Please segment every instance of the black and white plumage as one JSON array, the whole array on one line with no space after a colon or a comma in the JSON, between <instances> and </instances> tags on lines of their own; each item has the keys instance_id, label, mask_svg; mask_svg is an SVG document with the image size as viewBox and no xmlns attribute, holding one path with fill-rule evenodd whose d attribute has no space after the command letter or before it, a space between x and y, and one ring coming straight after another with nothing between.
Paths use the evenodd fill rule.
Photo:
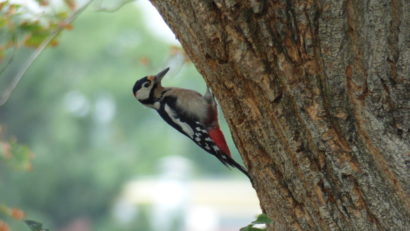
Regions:
<instances>
[{"instance_id":1,"label":"black and white plumage","mask_svg":"<svg viewBox=\"0 0 410 231\"><path fill-rule=\"evenodd\" d=\"M169 67L154 76L146 76L136 82L133 88L133 93L136 99L145 106L155 109L164 120L170 125L183 134L188 137L204 150L218 158L224 165L234 167L238 169L249 177L246 170L232 158L224 137L219 127L217 115L217 106L214 98L208 89L204 96L196 92L191 90L179 88L166 88L161 86L161 81L169 69Z\"/></svg>"}]
</instances>

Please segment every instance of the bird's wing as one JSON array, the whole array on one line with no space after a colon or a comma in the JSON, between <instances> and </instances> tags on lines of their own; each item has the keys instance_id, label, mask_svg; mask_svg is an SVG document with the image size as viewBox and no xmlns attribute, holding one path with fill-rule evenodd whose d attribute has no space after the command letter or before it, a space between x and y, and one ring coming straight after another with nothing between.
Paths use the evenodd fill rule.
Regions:
<instances>
[{"instance_id":1,"label":"bird's wing","mask_svg":"<svg viewBox=\"0 0 410 231\"><path fill-rule=\"evenodd\" d=\"M178 107L175 96L168 96L163 98L162 97L163 103L159 110L157 110L161 117L169 124L177 130L185 135L195 142L198 146L219 159L224 165L233 167L237 168L242 172L248 176L249 176L246 170L231 157L229 150L222 132L220 131L219 127L215 127L209 130L200 122L198 118L192 117L177 110L182 110Z\"/></svg>"},{"instance_id":2,"label":"bird's wing","mask_svg":"<svg viewBox=\"0 0 410 231\"><path fill-rule=\"evenodd\" d=\"M164 97L174 97L178 100L175 100L175 104L172 105L179 113L192 119L192 120L199 121L205 125L207 119L208 119L210 111L210 107L209 103L205 100L203 96L196 92L191 90L179 88L170 88L164 95Z\"/></svg>"},{"instance_id":3,"label":"bird's wing","mask_svg":"<svg viewBox=\"0 0 410 231\"><path fill-rule=\"evenodd\" d=\"M211 136L206 126L202 123L199 117L194 113L189 114L181 111L182 109L178 106L178 102L174 96L167 96L162 99L163 103L161 107L158 111L162 118L169 124L182 133L187 136L191 139L198 145L206 151L212 154L214 154L218 152L222 152L228 155L230 154L228 148L218 144L225 141L222 133L218 127L211 130Z\"/></svg>"}]
</instances>

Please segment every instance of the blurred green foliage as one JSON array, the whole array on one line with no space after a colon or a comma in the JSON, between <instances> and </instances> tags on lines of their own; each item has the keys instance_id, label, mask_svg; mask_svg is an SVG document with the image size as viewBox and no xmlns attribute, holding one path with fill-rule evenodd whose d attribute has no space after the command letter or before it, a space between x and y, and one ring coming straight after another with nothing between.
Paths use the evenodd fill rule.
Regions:
<instances>
[{"instance_id":1,"label":"blurred green foliage","mask_svg":"<svg viewBox=\"0 0 410 231\"><path fill-rule=\"evenodd\" d=\"M32 166L31 161L33 156L31 152L28 147L17 143L15 139L9 140L3 139L3 133L1 125L0 127L0 176L12 173L16 170L25 171L30 171ZM21 220L25 218L25 213L21 209L9 207L9 205L3 204L6 198L0 197L0 231L9 231L9 227L8 223L12 220ZM1 176L0 178L0 183L3 183ZM6 187L10 186L6 184L2 185Z\"/></svg>"},{"instance_id":2,"label":"blurred green foliage","mask_svg":"<svg viewBox=\"0 0 410 231\"><path fill-rule=\"evenodd\" d=\"M73 1L65 1L65 5L58 7L56 11L45 11L39 16L24 4L19 3L15 1L9 1L8 0L0 2L0 33L1 37L0 42L0 63L2 63L6 57L14 58L12 54L18 48L23 46L37 48L50 34L50 32L59 28L68 29L72 29L71 25L63 23L65 19L67 19L73 9L74 11L75 5ZM48 5L50 1L43 1L39 0L38 3L40 8ZM53 46L57 45L57 40L55 39L49 44Z\"/></svg>"},{"instance_id":3,"label":"blurred green foliage","mask_svg":"<svg viewBox=\"0 0 410 231\"><path fill-rule=\"evenodd\" d=\"M90 220L94 230L102 231L121 230L149 230L149 225L141 219L128 226L118 225L111 215L111 208L124 183L135 178L157 174L159 159L171 155L183 155L195 162L195 176L211 173L215 176L225 174L240 174L228 170L213 157L206 154L183 136L163 122L155 112L139 104L132 96L131 89L137 79L156 72L179 54L179 50L151 33L141 14L141 10L130 4L118 10L110 13L91 10L85 11L74 24L72 30L63 32L58 47L48 49L39 57L20 83L7 103L0 107L0 123L4 128L5 137L11 137L8 148L17 154L7 164L18 168L31 169L30 173L5 171L0 166L0 202L6 202L23 209L29 217L42 222L52 230L64 226L77 219ZM166 85L190 88L204 92L205 88L204 82L191 63L185 63L176 76L169 75L164 81ZM11 223L12 230L25 230L24 224ZM18 70L19 56L15 56L16 62L10 68ZM142 218L147 215L141 210L138 216ZM223 129L227 131L226 123L222 123ZM0 156L2 163L7 155Z\"/></svg>"},{"instance_id":4,"label":"blurred green foliage","mask_svg":"<svg viewBox=\"0 0 410 231\"><path fill-rule=\"evenodd\" d=\"M32 165L31 164L32 154L28 147L24 145L18 144L15 140L5 141L0 140L0 164L3 164L8 166L9 167L20 170L27 170L25 171L31 170Z\"/></svg>"}]
</instances>

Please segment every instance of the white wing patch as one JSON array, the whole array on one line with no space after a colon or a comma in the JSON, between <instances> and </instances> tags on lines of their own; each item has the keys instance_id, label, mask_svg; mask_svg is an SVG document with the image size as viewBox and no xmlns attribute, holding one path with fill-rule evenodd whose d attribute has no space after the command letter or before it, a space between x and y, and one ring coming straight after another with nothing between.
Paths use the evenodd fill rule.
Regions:
<instances>
[{"instance_id":1,"label":"white wing patch","mask_svg":"<svg viewBox=\"0 0 410 231\"><path fill-rule=\"evenodd\" d=\"M219 148L215 145L212 146L212 147L216 152L219 151Z\"/></svg>"},{"instance_id":2,"label":"white wing patch","mask_svg":"<svg viewBox=\"0 0 410 231\"><path fill-rule=\"evenodd\" d=\"M210 149L209 145L207 144L205 144L205 149L209 151Z\"/></svg>"},{"instance_id":3,"label":"white wing patch","mask_svg":"<svg viewBox=\"0 0 410 231\"><path fill-rule=\"evenodd\" d=\"M157 110L161 109L160 108L160 104L157 100L156 102L153 103L155 104L147 104L146 106L153 108Z\"/></svg>"},{"instance_id":4,"label":"white wing patch","mask_svg":"<svg viewBox=\"0 0 410 231\"><path fill-rule=\"evenodd\" d=\"M160 108L160 104L157 100L153 105L156 110L159 110Z\"/></svg>"},{"instance_id":5,"label":"white wing patch","mask_svg":"<svg viewBox=\"0 0 410 231\"><path fill-rule=\"evenodd\" d=\"M178 115L167 105L169 104L165 104L164 109L170 117L171 120L176 124L192 139L193 139L194 133L193 129L186 123L181 121L176 115Z\"/></svg>"}]
</instances>

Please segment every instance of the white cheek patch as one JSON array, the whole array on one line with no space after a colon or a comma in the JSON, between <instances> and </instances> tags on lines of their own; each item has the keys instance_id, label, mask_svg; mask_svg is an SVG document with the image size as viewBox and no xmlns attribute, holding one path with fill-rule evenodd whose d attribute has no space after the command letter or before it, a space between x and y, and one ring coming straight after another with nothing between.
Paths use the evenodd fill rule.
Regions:
<instances>
[{"instance_id":1,"label":"white cheek patch","mask_svg":"<svg viewBox=\"0 0 410 231\"><path fill-rule=\"evenodd\" d=\"M166 104L165 105L164 109L170 117L171 120L181 128L184 132L186 134L192 139L194 135L194 132L192 128L187 123L183 122L178 118L175 117L177 117L175 112Z\"/></svg>"},{"instance_id":2,"label":"white cheek patch","mask_svg":"<svg viewBox=\"0 0 410 231\"><path fill-rule=\"evenodd\" d=\"M137 91L135 95L135 97L139 100L144 100L149 98L152 86L152 84L150 87L146 88L142 86L142 88Z\"/></svg>"}]
</instances>

